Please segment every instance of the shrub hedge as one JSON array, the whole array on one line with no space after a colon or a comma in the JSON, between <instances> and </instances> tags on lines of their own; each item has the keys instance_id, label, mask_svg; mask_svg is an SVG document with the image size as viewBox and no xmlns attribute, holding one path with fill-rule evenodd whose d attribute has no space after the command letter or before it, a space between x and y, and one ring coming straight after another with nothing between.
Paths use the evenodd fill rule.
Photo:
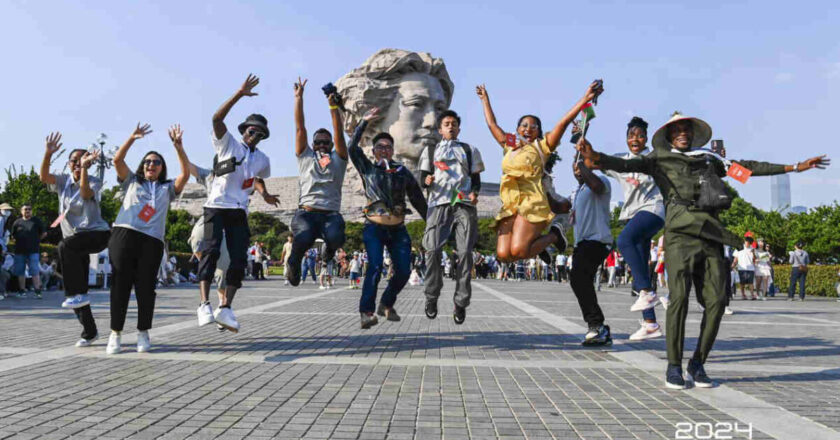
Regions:
<instances>
[{"instance_id":1,"label":"shrub hedge","mask_svg":"<svg viewBox=\"0 0 840 440\"><path fill-rule=\"evenodd\" d=\"M806 293L809 295L833 297L838 297L835 285L838 281L838 271L840 271L840 265L809 265L809 270L806 279ZM791 265L774 265L774 284L781 290L782 294L786 294L789 288L791 269ZM797 296L799 293L797 286Z\"/></svg>"}]
</instances>

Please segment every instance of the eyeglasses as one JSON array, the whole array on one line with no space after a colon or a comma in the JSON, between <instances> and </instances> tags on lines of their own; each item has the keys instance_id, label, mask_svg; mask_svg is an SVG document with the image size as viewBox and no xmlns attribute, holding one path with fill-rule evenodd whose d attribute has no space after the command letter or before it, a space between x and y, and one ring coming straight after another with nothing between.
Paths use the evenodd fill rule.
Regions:
<instances>
[{"instance_id":1,"label":"eyeglasses","mask_svg":"<svg viewBox=\"0 0 840 440\"><path fill-rule=\"evenodd\" d=\"M393 149L393 145L386 143L379 143L373 146L374 149Z\"/></svg>"},{"instance_id":2,"label":"eyeglasses","mask_svg":"<svg viewBox=\"0 0 840 440\"><path fill-rule=\"evenodd\" d=\"M314 142L313 140L313 145L318 146L329 146L331 143L331 141L327 140L315 140Z\"/></svg>"},{"instance_id":3,"label":"eyeglasses","mask_svg":"<svg viewBox=\"0 0 840 440\"><path fill-rule=\"evenodd\" d=\"M539 126L541 125L537 124L532 125L527 123L524 123L519 125L520 128L529 129L537 129L537 130L541 127Z\"/></svg>"},{"instance_id":4,"label":"eyeglasses","mask_svg":"<svg viewBox=\"0 0 840 440\"><path fill-rule=\"evenodd\" d=\"M257 137L262 138L266 137L265 133L259 130L252 128L250 128L246 130L247 134L252 137Z\"/></svg>"},{"instance_id":5,"label":"eyeglasses","mask_svg":"<svg viewBox=\"0 0 840 440\"><path fill-rule=\"evenodd\" d=\"M162 161L158 159L147 159L143 161L143 164L147 166L158 166L162 165Z\"/></svg>"}]
</instances>

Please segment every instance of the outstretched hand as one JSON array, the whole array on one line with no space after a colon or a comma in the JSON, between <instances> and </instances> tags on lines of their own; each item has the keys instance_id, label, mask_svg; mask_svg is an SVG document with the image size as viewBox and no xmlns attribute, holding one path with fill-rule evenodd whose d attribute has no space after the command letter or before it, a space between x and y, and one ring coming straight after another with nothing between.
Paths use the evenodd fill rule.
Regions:
<instances>
[{"instance_id":1,"label":"outstretched hand","mask_svg":"<svg viewBox=\"0 0 840 440\"><path fill-rule=\"evenodd\" d=\"M294 94L295 98L301 98L303 95L305 86L308 81L308 79L301 80L300 76L297 81L294 85Z\"/></svg>"},{"instance_id":2,"label":"outstretched hand","mask_svg":"<svg viewBox=\"0 0 840 440\"><path fill-rule=\"evenodd\" d=\"M180 124L174 124L169 128L168 133L171 140L176 149L179 150L183 149L182 139L183 133L182 128L181 130Z\"/></svg>"},{"instance_id":3,"label":"outstretched hand","mask_svg":"<svg viewBox=\"0 0 840 440\"><path fill-rule=\"evenodd\" d=\"M249 74L244 82L240 88L239 93L243 96L256 96L259 94L252 92L253 88L259 84L259 78L255 75Z\"/></svg>"},{"instance_id":4,"label":"outstretched hand","mask_svg":"<svg viewBox=\"0 0 840 440\"><path fill-rule=\"evenodd\" d=\"M276 196L266 193L263 196L263 200L268 204L276 207L280 204L279 200Z\"/></svg>"},{"instance_id":5,"label":"outstretched hand","mask_svg":"<svg viewBox=\"0 0 840 440\"><path fill-rule=\"evenodd\" d=\"M484 100L489 99L489 96L486 90L486 86L483 84L476 86L476 92L480 99Z\"/></svg>"},{"instance_id":6,"label":"outstretched hand","mask_svg":"<svg viewBox=\"0 0 840 440\"><path fill-rule=\"evenodd\" d=\"M61 138L62 136L60 132L52 132L46 139L46 149L47 153L51 155L55 153L62 148Z\"/></svg>"},{"instance_id":7,"label":"outstretched hand","mask_svg":"<svg viewBox=\"0 0 840 440\"><path fill-rule=\"evenodd\" d=\"M84 154L81 159L80 164L81 167L87 169L98 159L100 154L99 150L94 150Z\"/></svg>"},{"instance_id":8,"label":"outstretched hand","mask_svg":"<svg viewBox=\"0 0 840 440\"><path fill-rule=\"evenodd\" d=\"M824 169L830 165L830 158L827 157L827 155L822 155L816 157L810 158L802 162L798 163L796 167L796 171L800 172L809 170L815 168L820 169Z\"/></svg>"},{"instance_id":9,"label":"outstretched hand","mask_svg":"<svg viewBox=\"0 0 840 440\"><path fill-rule=\"evenodd\" d=\"M141 125L139 122L136 127L131 136L132 140L138 140L151 133L152 133L151 127L148 123Z\"/></svg>"},{"instance_id":10,"label":"outstretched hand","mask_svg":"<svg viewBox=\"0 0 840 440\"><path fill-rule=\"evenodd\" d=\"M374 107L366 112L363 117L363 120L368 122L381 118L380 111L379 107Z\"/></svg>"}]
</instances>

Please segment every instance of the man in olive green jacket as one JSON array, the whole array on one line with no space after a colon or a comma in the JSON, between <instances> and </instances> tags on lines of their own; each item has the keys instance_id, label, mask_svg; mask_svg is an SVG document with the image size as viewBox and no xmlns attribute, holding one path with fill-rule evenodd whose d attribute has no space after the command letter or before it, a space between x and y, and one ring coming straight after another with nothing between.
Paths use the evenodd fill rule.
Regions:
<instances>
[{"instance_id":1,"label":"man in olive green jacket","mask_svg":"<svg viewBox=\"0 0 840 440\"><path fill-rule=\"evenodd\" d=\"M631 159L623 159L595 152L587 141L581 140L576 146L588 167L629 173L636 172L652 175L666 202L665 234L666 266L670 299L666 331L668 363L666 374L666 386L676 389L686 388L686 378L696 386L706 388L714 386L706 374L703 367L717 334L725 306L725 278L727 269L723 256L723 244L740 247L742 239L725 228L718 217L719 212L728 207L726 192L712 190L716 180L718 190L723 186L719 178L725 176L731 166L733 171L745 168L755 176L781 174L794 171L800 172L814 168L823 168L831 162L823 155L792 165L782 165L756 161L743 161L731 162L709 150L699 149L711 139L711 127L704 121L675 113L673 117L654 134L652 142L654 150L651 154ZM694 284L699 303L705 308L696 349L688 365L685 380L682 373L682 360L689 291ZM707 203L710 199L725 200L722 204Z\"/></svg>"}]
</instances>

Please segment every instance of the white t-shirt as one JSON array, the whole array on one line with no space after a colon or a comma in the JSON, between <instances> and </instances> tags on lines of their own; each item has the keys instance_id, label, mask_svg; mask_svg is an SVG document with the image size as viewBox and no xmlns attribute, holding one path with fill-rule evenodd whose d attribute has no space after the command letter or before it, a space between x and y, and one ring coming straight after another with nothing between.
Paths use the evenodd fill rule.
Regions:
<instances>
[{"instance_id":1,"label":"white t-shirt","mask_svg":"<svg viewBox=\"0 0 840 440\"><path fill-rule=\"evenodd\" d=\"M255 187L253 178L258 177L264 179L270 177L270 165L268 157L256 147L252 153L247 146L232 136L229 131L220 139L216 139L215 134L211 134L215 151L218 157L218 162L234 157L237 163L234 171L223 176L217 176L212 180L208 197L204 207L227 209L240 209L247 210L249 197L253 192ZM250 185L244 189L242 185L250 179Z\"/></svg>"},{"instance_id":2,"label":"white t-shirt","mask_svg":"<svg viewBox=\"0 0 840 440\"><path fill-rule=\"evenodd\" d=\"M556 263L554 263L558 266L565 266L566 262L566 255L564 254L558 254L556 258Z\"/></svg>"},{"instance_id":3,"label":"white t-shirt","mask_svg":"<svg viewBox=\"0 0 840 440\"><path fill-rule=\"evenodd\" d=\"M736 252L737 264L737 269L740 271L755 271L755 267L754 263L755 257L754 249L743 249Z\"/></svg>"}]
</instances>

